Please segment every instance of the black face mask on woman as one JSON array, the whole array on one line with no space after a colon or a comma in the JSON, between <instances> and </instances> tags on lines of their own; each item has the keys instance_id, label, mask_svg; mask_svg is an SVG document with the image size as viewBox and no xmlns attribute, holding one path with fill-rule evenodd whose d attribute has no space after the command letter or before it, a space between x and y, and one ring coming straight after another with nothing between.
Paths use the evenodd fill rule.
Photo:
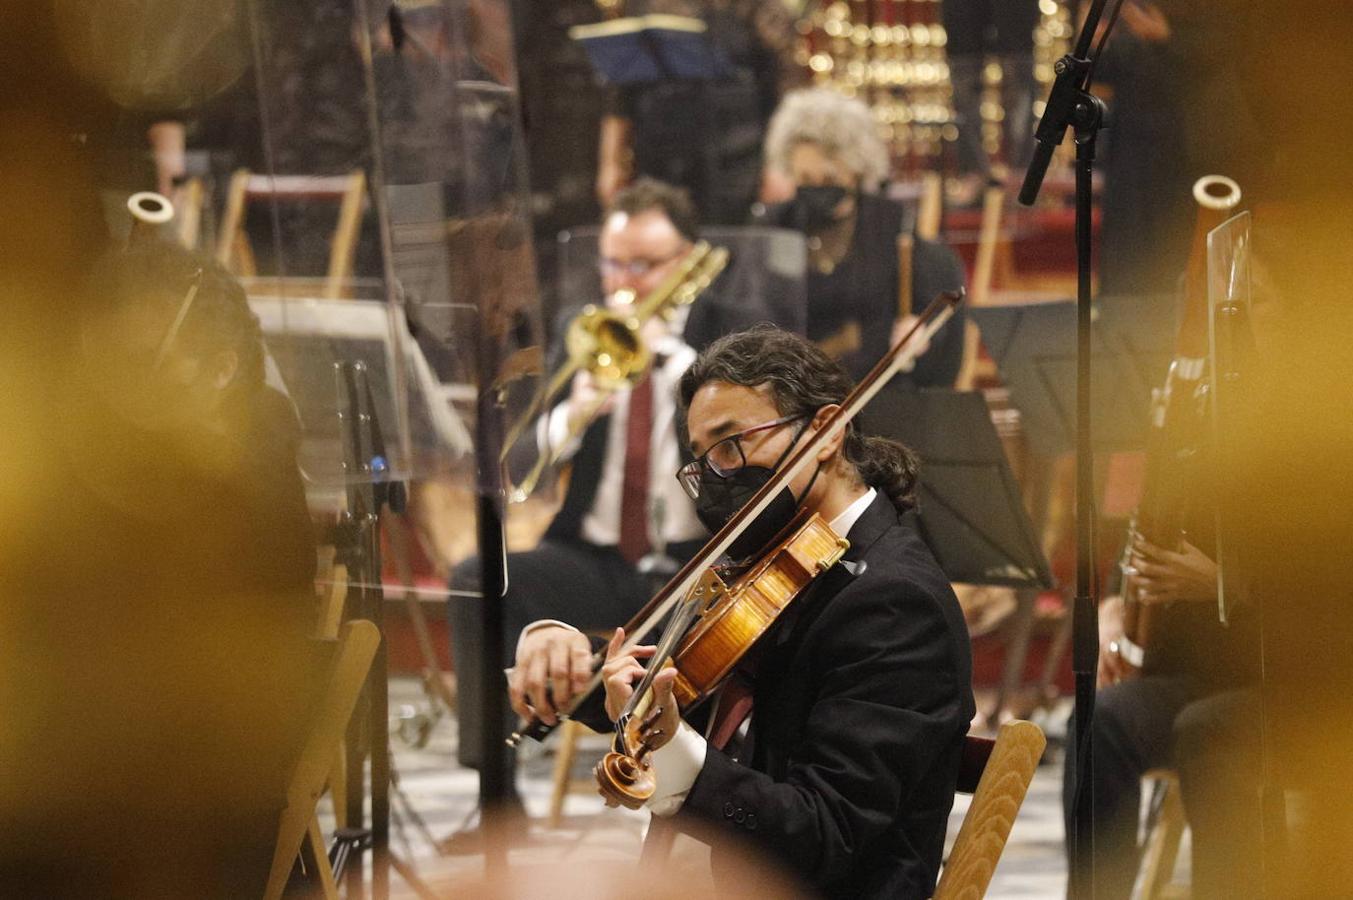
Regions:
<instances>
[{"instance_id":1,"label":"black face mask on woman","mask_svg":"<svg viewBox=\"0 0 1353 900\"><path fill-rule=\"evenodd\" d=\"M835 213L837 206L851 193L847 188L837 185L804 185L798 187L791 203L791 220L798 229L809 235L820 233L833 225L837 220Z\"/></svg>"},{"instance_id":2,"label":"black face mask on woman","mask_svg":"<svg viewBox=\"0 0 1353 900\"><path fill-rule=\"evenodd\" d=\"M745 465L729 476L722 477L705 468L702 474L699 495L695 501L695 511L701 522L713 533L721 529L774 474L793 449L802 433L801 431L771 467ZM768 545L770 541L793 521L801 501L810 491L820 470L820 462L802 495L796 498L787 485L782 489L756 519L749 523L728 548L728 555L735 560L746 560Z\"/></svg>"}]
</instances>

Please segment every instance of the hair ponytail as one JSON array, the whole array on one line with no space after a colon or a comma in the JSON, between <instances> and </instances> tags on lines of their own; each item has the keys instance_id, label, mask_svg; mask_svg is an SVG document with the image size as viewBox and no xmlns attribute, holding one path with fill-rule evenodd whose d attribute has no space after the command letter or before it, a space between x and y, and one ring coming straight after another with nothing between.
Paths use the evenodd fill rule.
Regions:
<instances>
[{"instance_id":1,"label":"hair ponytail","mask_svg":"<svg viewBox=\"0 0 1353 900\"><path fill-rule=\"evenodd\" d=\"M705 382L720 381L749 387L768 386L777 409L783 414L810 417L824 406L841 403L851 391L853 383L841 366L804 338L770 326L757 326L747 331L728 335L712 343L682 376L677 391L683 419L696 392ZM918 457L902 444L886 438L861 434L853 422L846 431L843 456L854 466L862 482L885 493L899 510L906 511L916 506L916 485L919 467Z\"/></svg>"},{"instance_id":2,"label":"hair ponytail","mask_svg":"<svg viewBox=\"0 0 1353 900\"><path fill-rule=\"evenodd\" d=\"M884 493L900 511L905 511L916 507L916 487L919 471L919 457L906 446L887 438L861 435L853 427L848 433L845 445L846 459L854 464L864 483Z\"/></svg>"}]
</instances>

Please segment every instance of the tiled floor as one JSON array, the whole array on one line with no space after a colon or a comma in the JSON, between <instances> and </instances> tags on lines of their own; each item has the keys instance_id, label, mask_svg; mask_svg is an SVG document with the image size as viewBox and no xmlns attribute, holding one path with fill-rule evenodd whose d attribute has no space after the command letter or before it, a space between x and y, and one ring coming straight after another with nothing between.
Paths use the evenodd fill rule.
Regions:
<instances>
[{"instance_id":1,"label":"tiled floor","mask_svg":"<svg viewBox=\"0 0 1353 900\"><path fill-rule=\"evenodd\" d=\"M454 752L456 737L453 716L442 717L432 729L427 745L417 750L397 736L391 738L400 790L393 800L392 848L438 896L462 896L458 886L479 880L485 863L473 840L453 855L439 852L436 844L476 823L477 774L456 766ZM561 827L552 830L546 823L554 761L553 747L535 745L524 753L519 783L531 819L527 838L513 846L509 859L513 871L549 871L551 900L574 896L569 887L575 873L626 865L637 859L648 814L606 809L598 796L586 789L590 766L605 748L604 737L586 737L575 762L581 789L567 798ZM1058 898L1064 894L1065 869L1060 808L1060 751L1056 749L1066 716L1058 714L1041 723L1054 740L1019 815L987 896L993 898ZM392 684L392 712L397 715L402 706L425 712L429 707L416 681L400 680ZM952 814L949 835L951 841L969 801L960 794ZM397 875L391 885L395 897L417 896ZM499 896L536 896L537 888Z\"/></svg>"}]
</instances>

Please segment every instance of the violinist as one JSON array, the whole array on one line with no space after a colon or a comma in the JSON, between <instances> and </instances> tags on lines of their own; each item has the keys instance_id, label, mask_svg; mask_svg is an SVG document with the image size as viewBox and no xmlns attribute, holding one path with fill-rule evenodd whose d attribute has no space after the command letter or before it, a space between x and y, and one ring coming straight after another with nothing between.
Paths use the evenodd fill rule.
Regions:
<instances>
[{"instance_id":1,"label":"violinist","mask_svg":"<svg viewBox=\"0 0 1353 900\"><path fill-rule=\"evenodd\" d=\"M725 687L707 737L677 712L669 674L657 677L653 705L662 709L649 732L658 786L648 805L653 813L720 846L746 837L826 897L928 897L935 887L964 735L974 713L969 644L961 613L948 582L918 533L913 512L917 461L906 447L848 428L825 445L768 509L740 534L731 555L753 556L799 512L816 512L851 544L842 559L814 581L743 663L753 709L741 745L720 747L718 738L738 725L724 712L744 708ZM679 397L693 459L680 478L705 525L717 530L845 400L853 384L842 368L805 340L771 327L723 337L709 347L679 381ZM548 721L588 678L589 641L568 626L537 622L523 632L509 683L513 705L521 714ZM607 713L613 718L626 702L651 647L621 655L617 632L603 669ZM600 711L582 704L573 716L601 724Z\"/></svg>"}]
</instances>

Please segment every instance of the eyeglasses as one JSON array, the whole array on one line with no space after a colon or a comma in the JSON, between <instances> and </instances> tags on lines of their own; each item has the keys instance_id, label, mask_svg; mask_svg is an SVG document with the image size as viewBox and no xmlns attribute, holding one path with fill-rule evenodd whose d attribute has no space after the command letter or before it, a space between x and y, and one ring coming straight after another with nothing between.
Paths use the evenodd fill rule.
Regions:
<instances>
[{"instance_id":1,"label":"eyeglasses","mask_svg":"<svg viewBox=\"0 0 1353 900\"><path fill-rule=\"evenodd\" d=\"M806 418L803 414L784 417L754 426L724 438L714 444L703 454L680 468L677 473L677 478L686 494L693 500L698 498L707 473L714 478L725 479L730 477L746 465L746 456L741 441L748 436L774 429L786 424Z\"/></svg>"},{"instance_id":2,"label":"eyeglasses","mask_svg":"<svg viewBox=\"0 0 1353 900\"><path fill-rule=\"evenodd\" d=\"M662 259L652 259L638 258L631 260L621 260L609 257L600 257L599 264L602 274L606 276L618 276L643 277L658 268L678 258L684 252L684 248Z\"/></svg>"}]
</instances>

